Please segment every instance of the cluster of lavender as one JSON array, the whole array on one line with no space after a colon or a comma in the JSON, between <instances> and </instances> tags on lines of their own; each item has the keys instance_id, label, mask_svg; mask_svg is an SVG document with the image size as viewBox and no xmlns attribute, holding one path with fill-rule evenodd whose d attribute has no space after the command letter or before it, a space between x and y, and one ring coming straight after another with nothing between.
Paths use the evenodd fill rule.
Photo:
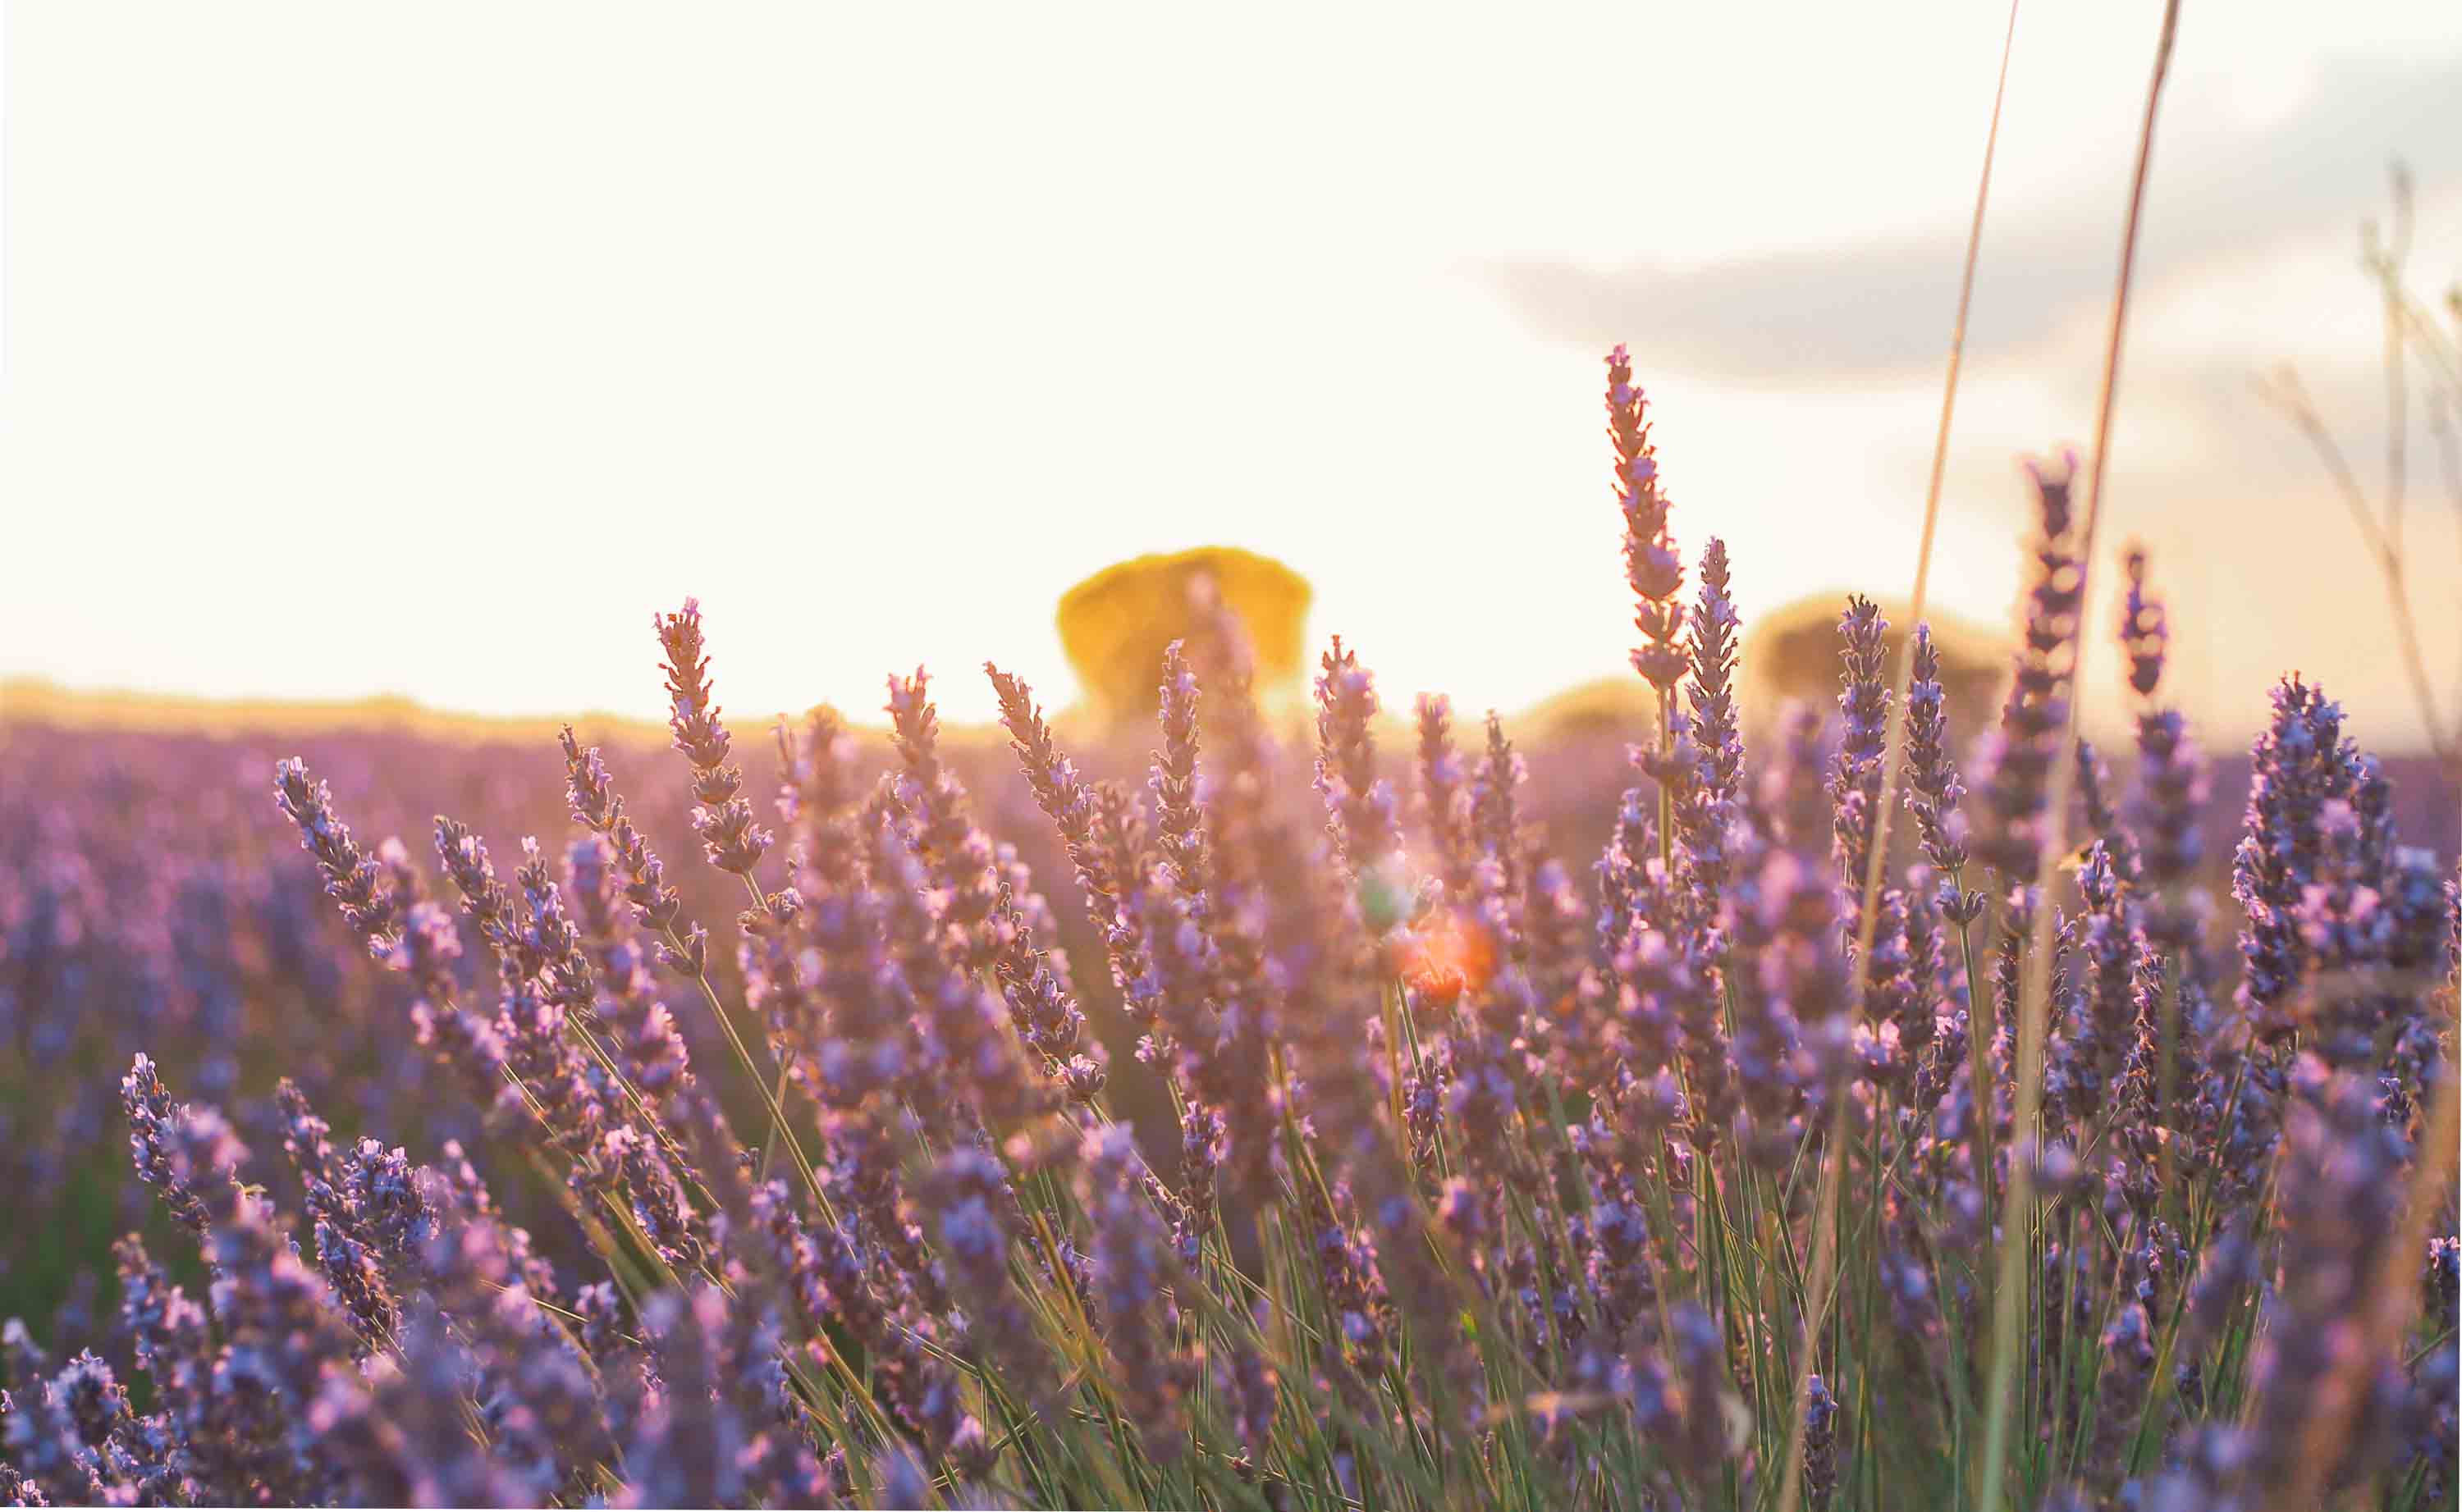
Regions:
<instances>
[{"instance_id":1,"label":"cluster of lavender","mask_svg":"<svg viewBox=\"0 0 2462 1512\"><path fill-rule=\"evenodd\" d=\"M1309 751L1261 706L1240 625L1215 601L1164 663L1157 740L1142 785L1108 746L1070 752L1024 681L987 665L1016 772L966 766L919 673L889 679L884 743L825 708L777 729L778 780L765 800L721 712L699 606L656 617L675 753L642 810L617 786L628 754L564 733L557 841L490 853L493 799L429 825L440 892L401 842L362 843L317 767L284 760L270 786L303 860L255 865L334 904L323 925L233 926L230 874L171 873L168 936L129 966L162 1005L137 1026L176 1046L237 1026L249 984L283 978L291 1036L342 1046L254 1106L214 1056L122 1059L116 1118L172 1269L122 1240L117 1326L72 1320L65 1364L11 1324L0 1412L0 1500L37 1503L1374 1506L2256 1508L2294 1495L2414 1508L2452 1496L2456 1281L2450 1079L2461 899L2448 859L2402 843L2393 784L2315 687L2286 680L2253 756L2226 905L2213 891L2209 763L2161 696L2170 629L2144 553L2130 553L2121 641L2137 707L2127 786L2067 732L2085 589L2064 466L2035 473L2040 516L2010 695L1961 756L1935 643L1858 596L1842 612L1837 717L1797 707L1747 762L1736 568L1715 538L1686 574L1629 360L1609 358L1608 422L1653 730L1604 777L1624 789L1583 890L1544 774L1493 714L1465 735L1442 696L1417 701L1405 776L1373 675L1341 640L1322 657ZM72 927L160 878L78 871L75 843L47 870L11 860L0 1027L20 1037L98 961ZM2015 1379L2021 1428L1999 1485L1979 1482L1994 1380ZM2041 1114L2019 1126L2018 1025L2045 1024ZM350 1065L375 1035L405 1092L356 1105ZM1997 1275L2020 1277L2017 1356L1994 1357ZM335 1107L412 1125L402 1143L334 1134ZM1004 802L1041 811L1039 850L995 841ZM653 838L689 828L703 864L669 872ZM1891 750L1897 646L1907 658L1903 752ZM2062 761L2077 761L2075 816L2051 806ZM2039 919L2056 958L2024 969ZM1063 923L1037 872L1081 904Z\"/></svg>"}]
</instances>

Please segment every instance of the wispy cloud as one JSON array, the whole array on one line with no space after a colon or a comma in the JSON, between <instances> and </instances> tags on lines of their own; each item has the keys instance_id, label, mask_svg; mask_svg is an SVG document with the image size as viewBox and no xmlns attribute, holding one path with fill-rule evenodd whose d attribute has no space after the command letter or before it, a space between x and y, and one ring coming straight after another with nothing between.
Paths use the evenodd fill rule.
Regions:
<instances>
[{"instance_id":1,"label":"wispy cloud","mask_svg":"<svg viewBox=\"0 0 2462 1512\"><path fill-rule=\"evenodd\" d=\"M1589 349L1628 338L1650 368L1773 386L1808 386L1933 372L1941 356L1945 317L1954 303L1964 227L1948 224L1921 232L1749 255L1679 268L1643 259L1609 267L1549 258L1497 259L1481 267L1486 282L1538 335ZM2388 155L2410 156L2425 186L2462 177L2462 55L2421 60L2337 59L2324 65L2300 107L2264 125L2238 131L2208 118L2182 120L2163 138L2158 154L2144 265L2155 276L2240 257L2348 222L2354 203L2375 203ZM2081 306L2107 292L2125 164L2075 175L2029 202L1996 206L1978 283L1968 350L1976 357L2031 347L2049 337Z\"/></svg>"}]
</instances>

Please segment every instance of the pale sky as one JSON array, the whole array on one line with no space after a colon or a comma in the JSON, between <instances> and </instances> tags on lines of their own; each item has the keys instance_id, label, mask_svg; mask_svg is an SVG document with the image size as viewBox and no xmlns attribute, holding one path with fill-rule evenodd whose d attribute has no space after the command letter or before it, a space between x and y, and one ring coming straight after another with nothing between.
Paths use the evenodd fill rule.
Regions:
<instances>
[{"instance_id":1,"label":"pale sky","mask_svg":"<svg viewBox=\"0 0 2462 1512\"><path fill-rule=\"evenodd\" d=\"M1865 8L1619 4L1587 11L1132 8L13 3L6 15L5 371L0 371L0 674L218 695L349 696L383 692L486 713L660 712L650 614L700 595L723 703L747 724L825 698L868 714L887 671L930 664L951 718L989 714L978 664L995 656L1060 704L1073 692L1049 614L1069 583L1134 553L1227 542L1278 555L1316 584L1315 633L1354 641L1396 705L1423 688L1507 710L1622 666L1631 635L1599 408L1602 351L1628 340L1652 395L1679 543L1728 537L1746 612L1820 589L1906 590L1954 290L2005 12L1988 0ZM2255 369L2296 359L2373 487L2383 469L2379 314L2357 266L2358 220L2386 210L2386 160L2406 156L2421 185L2414 287L2434 297L2462 273L2462 6L2188 3L2159 138L2106 533L2147 537L2172 602L2193 712L2236 740L2276 672L2297 666L2344 699L2365 740L2398 747L2416 728L2375 582L2312 457L2250 392ZM2020 16L1934 587L1948 607L1999 620L2015 585L2020 452L2089 437L2106 306L2159 4L2040 0ZM2439 690L2462 688L2462 551L2452 504L2415 420L2408 540Z\"/></svg>"}]
</instances>

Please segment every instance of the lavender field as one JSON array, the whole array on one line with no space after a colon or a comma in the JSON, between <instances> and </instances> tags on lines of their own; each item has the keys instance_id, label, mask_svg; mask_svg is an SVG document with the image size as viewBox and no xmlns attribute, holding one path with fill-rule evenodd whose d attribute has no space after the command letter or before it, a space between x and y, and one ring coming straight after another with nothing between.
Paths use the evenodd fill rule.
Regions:
<instances>
[{"instance_id":1,"label":"lavender field","mask_svg":"<svg viewBox=\"0 0 2462 1512\"><path fill-rule=\"evenodd\" d=\"M2433 758L2381 763L2327 690L2286 676L2253 752L2209 753L2167 700L2162 562L2085 559L2073 458L2037 464L2017 650L1996 705L1953 708L1921 627L1899 698L1875 606L1839 606L1836 699L1742 729L1738 665L1752 568L1662 494L1642 395L1618 348L1606 399L1650 727L1539 745L1433 696L1387 709L1362 645L1323 650L1308 730L1258 701L1242 624L1217 601L1163 663L1155 726L1064 750L1028 686L987 665L1005 729L943 732L923 672L889 678L884 708L740 724L721 711L727 631L688 600L643 629L639 663L672 701L672 746L549 732L513 745L362 733L306 738L0 726L0 1172L16 1212L0 1243L6 1360L0 1488L16 1504L1148 1506L1227 1508L2440 1507L2455 1495L2455 806ZM2070 742L2079 656L2128 667L2133 750ZM2122 623L2084 623L2085 571L2126 575Z\"/></svg>"}]
</instances>

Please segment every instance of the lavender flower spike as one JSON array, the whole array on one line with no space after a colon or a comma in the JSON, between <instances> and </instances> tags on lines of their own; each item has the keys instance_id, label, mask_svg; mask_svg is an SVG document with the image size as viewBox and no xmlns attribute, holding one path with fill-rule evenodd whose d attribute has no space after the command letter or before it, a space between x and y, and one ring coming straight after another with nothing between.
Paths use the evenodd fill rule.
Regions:
<instances>
[{"instance_id":1,"label":"lavender flower spike","mask_svg":"<svg viewBox=\"0 0 2462 1512\"><path fill-rule=\"evenodd\" d=\"M1335 637L1315 685L1319 751L1315 783L1327 805L1337 854L1360 884L1363 913L1376 933L1399 921L1402 910L1401 889L1384 863L1398 851L1400 836L1392 784L1377 776L1371 726L1379 708L1371 675L1358 665L1356 655Z\"/></svg>"},{"instance_id":2,"label":"lavender flower spike","mask_svg":"<svg viewBox=\"0 0 2462 1512\"><path fill-rule=\"evenodd\" d=\"M709 683L698 599L688 597L680 612L654 616L654 627L665 654L666 689L673 702L669 720L676 749L685 755L695 773L694 793L700 804L692 817L712 862L720 868L748 877L773 837L755 823L750 806L742 797L742 770L725 762L731 743Z\"/></svg>"},{"instance_id":3,"label":"lavender flower spike","mask_svg":"<svg viewBox=\"0 0 2462 1512\"><path fill-rule=\"evenodd\" d=\"M1471 897L1476 858L1470 832L1470 802L1466 785L1467 768L1453 739L1451 700L1442 694L1422 693L1415 704L1418 735L1416 808L1450 903L1466 904Z\"/></svg>"},{"instance_id":4,"label":"lavender flower spike","mask_svg":"<svg viewBox=\"0 0 2462 1512\"><path fill-rule=\"evenodd\" d=\"M1138 919L1125 902L1134 877L1103 841L1103 799L1080 775L1074 763L1060 751L1027 684L986 662L984 667L998 696L1004 724L1038 805L1058 828L1097 928L1103 936L1114 982L1133 1019L1150 1026L1156 1011L1146 987L1154 968Z\"/></svg>"},{"instance_id":5,"label":"lavender flower spike","mask_svg":"<svg viewBox=\"0 0 2462 1512\"><path fill-rule=\"evenodd\" d=\"M2148 553L2143 545L2132 542L2125 551L2124 565L2127 583L2120 627L2120 640L2130 668L2129 685L2140 697L2152 697L2160 681L2168 650L2169 624L2164 602L2147 591Z\"/></svg>"},{"instance_id":6,"label":"lavender flower spike","mask_svg":"<svg viewBox=\"0 0 2462 1512\"><path fill-rule=\"evenodd\" d=\"M1153 755L1154 772L1149 783L1155 797L1155 822L1158 848L1178 891L1194 903L1203 898L1208 886L1207 845L1198 772L1199 686L1178 640L1166 648L1157 717L1165 747Z\"/></svg>"},{"instance_id":7,"label":"lavender flower spike","mask_svg":"<svg viewBox=\"0 0 2462 1512\"><path fill-rule=\"evenodd\" d=\"M139 1180L160 1190L165 1205L180 1224L202 1234L206 1226L206 1207L200 1195L185 1184L174 1160L173 1136L188 1106L172 1101L154 1062L140 1052L121 1083L122 1101L131 1128L130 1146Z\"/></svg>"},{"instance_id":8,"label":"lavender flower spike","mask_svg":"<svg viewBox=\"0 0 2462 1512\"><path fill-rule=\"evenodd\" d=\"M2026 599L2012 684L1998 726L1981 745L1975 764L1976 791L1986 801L1994 823L1976 852L2011 883L2035 876L2050 776L2065 724L2078 629L2083 573L2076 556L2071 494L2078 459L2066 453L2058 467L2028 463L2037 489L2040 525L2031 548L2035 566Z\"/></svg>"},{"instance_id":9,"label":"lavender flower spike","mask_svg":"<svg viewBox=\"0 0 2462 1512\"><path fill-rule=\"evenodd\" d=\"M1728 875L1727 833L1735 822L1743 789L1744 750L1734 677L1740 636L1740 620L1732 596L1728 551L1722 539L1712 537L1705 543L1699 565L1699 594L1691 628L1691 736L1699 763L1697 802L1703 812L1685 836L1696 884L1707 889L1711 914Z\"/></svg>"},{"instance_id":10,"label":"lavender flower spike","mask_svg":"<svg viewBox=\"0 0 2462 1512\"><path fill-rule=\"evenodd\" d=\"M2199 822L2209 801L2208 766L2178 710L2153 704L2168 651L2170 626L2162 602L2147 590L2147 555L2142 547L2132 545L2126 559L2128 586L2121 631L2122 645L2131 666L2131 685L2147 701L2137 715L2138 770L2135 790L2123 807L2123 817L2136 843L2138 871L2146 900L2145 928L2156 945L2200 977L2207 973L2201 941L2204 896L2187 886L2204 855Z\"/></svg>"},{"instance_id":11,"label":"lavender flower spike","mask_svg":"<svg viewBox=\"0 0 2462 1512\"><path fill-rule=\"evenodd\" d=\"M1907 709L1907 805L1916 821L1919 839L1928 860L1945 880L1962 876L1968 858L1956 821L1956 810L1965 791L1950 751L1938 650L1928 624L1916 625L1914 658Z\"/></svg>"},{"instance_id":12,"label":"lavender flower spike","mask_svg":"<svg viewBox=\"0 0 2462 1512\"><path fill-rule=\"evenodd\" d=\"M1615 452L1615 492L1627 524L1624 549L1628 582L1636 598L1635 625L1643 643L1632 651L1634 669L1667 700L1686 669L1687 660L1680 643L1685 607L1674 600L1683 579L1681 564L1668 528L1668 502L1659 486L1657 461L1650 440L1646 396L1633 382L1629 351L1620 344L1607 356L1609 434Z\"/></svg>"},{"instance_id":13,"label":"lavender flower spike","mask_svg":"<svg viewBox=\"0 0 2462 1512\"><path fill-rule=\"evenodd\" d=\"M1183 1283L1177 1255L1144 1192L1146 1173L1130 1129L1115 1122L1087 1135L1082 1154L1079 1200L1093 1220L1092 1280L1119 1382L1142 1444L1157 1463L1167 1463L1186 1447L1180 1401L1192 1383L1190 1362L1172 1348L1180 1319L1169 1294Z\"/></svg>"},{"instance_id":14,"label":"lavender flower spike","mask_svg":"<svg viewBox=\"0 0 2462 1512\"><path fill-rule=\"evenodd\" d=\"M2323 860L2323 815L2328 804L2352 798L2354 755L2342 735L2342 709L2295 675L2275 689L2273 718L2255 744L2245 830L2233 860L2233 889L2246 915L2239 940L2245 969L2238 990L2239 1000L2271 1036L2289 1033L2289 1003L2301 975L2304 956L2298 910Z\"/></svg>"},{"instance_id":15,"label":"lavender flower spike","mask_svg":"<svg viewBox=\"0 0 2462 1512\"><path fill-rule=\"evenodd\" d=\"M1875 832L1890 693L1884 679L1886 655L1883 639L1888 625L1873 602L1856 594L1840 619L1844 687L1839 700L1844 727L1828 787L1833 805L1834 850L1840 869L1843 924L1849 939L1857 935L1869 854Z\"/></svg>"},{"instance_id":16,"label":"lavender flower spike","mask_svg":"<svg viewBox=\"0 0 2462 1512\"><path fill-rule=\"evenodd\" d=\"M363 852L354 841L349 828L334 813L329 784L310 777L303 760L293 757L277 762L275 781L277 807L299 828L303 845L314 858L326 880L326 890L335 897L353 930L368 938L370 948L380 955L399 934L404 903L386 883L378 857Z\"/></svg>"}]
</instances>

